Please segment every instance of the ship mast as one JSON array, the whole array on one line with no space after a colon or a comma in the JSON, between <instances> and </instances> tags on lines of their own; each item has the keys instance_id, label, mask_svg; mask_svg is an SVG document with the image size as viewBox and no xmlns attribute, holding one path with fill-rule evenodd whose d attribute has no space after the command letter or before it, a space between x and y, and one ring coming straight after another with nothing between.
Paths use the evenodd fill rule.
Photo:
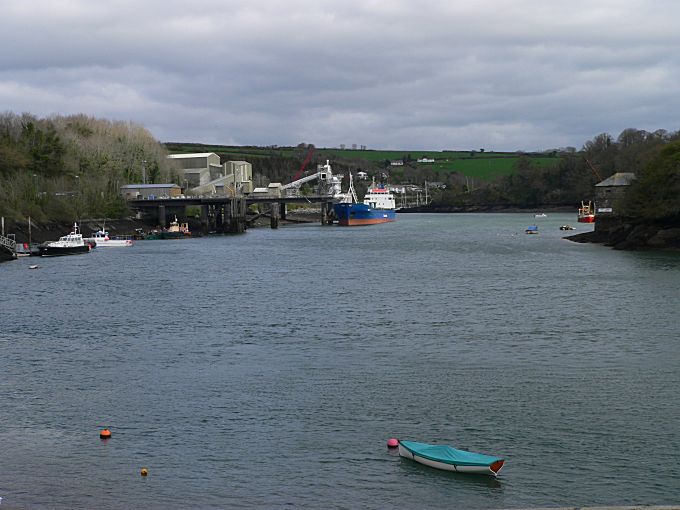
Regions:
<instances>
[{"instance_id":1,"label":"ship mast","mask_svg":"<svg viewBox=\"0 0 680 510\"><path fill-rule=\"evenodd\" d=\"M346 200L347 200L351 203L358 203L358 201L355 190L353 184L353 179L351 171L349 173L349 187L348 191L346 195Z\"/></svg>"}]
</instances>

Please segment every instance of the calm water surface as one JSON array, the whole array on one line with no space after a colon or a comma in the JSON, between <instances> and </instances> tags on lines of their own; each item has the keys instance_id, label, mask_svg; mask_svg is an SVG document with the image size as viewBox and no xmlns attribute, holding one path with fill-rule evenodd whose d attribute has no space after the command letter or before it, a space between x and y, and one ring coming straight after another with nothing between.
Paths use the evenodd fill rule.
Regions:
<instances>
[{"instance_id":1,"label":"calm water surface","mask_svg":"<svg viewBox=\"0 0 680 510\"><path fill-rule=\"evenodd\" d=\"M99 249L88 255L48 259L25 259L0 265L0 496L7 505L25 508L383 508L502 508L544 506L677 503L680 499L680 348L676 323L680 307L680 257L672 254L628 253L565 241L558 225L575 222L574 215L553 215L539 220L525 214L401 215L394 224L354 228L307 226L252 230L242 236L139 242L131 249ZM507 464L498 480L439 472L389 454L384 444L389 437L447 444L506 457ZM528 237L522 230L537 222L542 233ZM98 431L110 426L113 439L100 442ZM150 469L147 479L138 475L142 466Z\"/></svg>"}]
</instances>

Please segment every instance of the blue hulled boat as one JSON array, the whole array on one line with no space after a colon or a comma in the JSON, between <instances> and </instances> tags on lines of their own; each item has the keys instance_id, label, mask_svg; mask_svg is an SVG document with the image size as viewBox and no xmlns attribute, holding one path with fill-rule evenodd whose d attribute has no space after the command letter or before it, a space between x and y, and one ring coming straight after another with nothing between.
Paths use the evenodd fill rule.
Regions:
<instances>
[{"instance_id":1,"label":"blue hulled boat","mask_svg":"<svg viewBox=\"0 0 680 510\"><path fill-rule=\"evenodd\" d=\"M350 172L350 186L348 191L342 200L334 205L334 212L340 225L345 226L366 225L396 221L396 203L393 194L386 188L382 184L377 186L374 184L367 191L363 203L359 203L356 196L353 185L352 176Z\"/></svg>"},{"instance_id":2,"label":"blue hulled boat","mask_svg":"<svg viewBox=\"0 0 680 510\"><path fill-rule=\"evenodd\" d=\"M496 476L502 468L505 462L503 458L456 449L450 446L442 445L433 445L411 441L403 441L399 440L399 455L425 465L439 469L463 473L479 474Z\"/></svg>"}]
</instances>

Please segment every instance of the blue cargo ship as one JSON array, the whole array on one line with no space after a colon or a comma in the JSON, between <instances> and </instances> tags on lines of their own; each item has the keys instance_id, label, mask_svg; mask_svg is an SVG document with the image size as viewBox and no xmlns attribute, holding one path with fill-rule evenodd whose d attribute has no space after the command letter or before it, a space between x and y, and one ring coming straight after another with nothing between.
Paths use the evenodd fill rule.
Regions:
<instances>
[{"instance_id":1,"label":"blue cargo ship","mask_svg":"<svg viewBox=\"0 0 680 510\"><path fill-rule=\"evenodd\" d=\"M396 205L394 197L392 193L382 185L372 185L365 195L363 203L359 203L353 186L352 176L350 172L350 186L348 191L342 200L334 205L334 211L340 225L344 226L367 225L395 221L396 217Z\"/></svg>"}]
</instances>

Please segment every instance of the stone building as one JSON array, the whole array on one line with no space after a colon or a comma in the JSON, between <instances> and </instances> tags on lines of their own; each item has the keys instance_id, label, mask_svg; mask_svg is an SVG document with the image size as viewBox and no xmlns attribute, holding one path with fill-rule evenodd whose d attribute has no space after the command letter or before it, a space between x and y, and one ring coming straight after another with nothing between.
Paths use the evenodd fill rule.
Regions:
<instances>
[{"instance_id":1,"label":"stone building","mask_svg":"<svg viewBox=\"0 0 680 510\"><path fill-rule=\"evenodd\" d=\"M595 185L596 189L596 216L599 217L609 215L616 214L619 200L623 197L627 188L636 177L634 173L616 173L606 179Z\"/></svg>"}]
</instances>

